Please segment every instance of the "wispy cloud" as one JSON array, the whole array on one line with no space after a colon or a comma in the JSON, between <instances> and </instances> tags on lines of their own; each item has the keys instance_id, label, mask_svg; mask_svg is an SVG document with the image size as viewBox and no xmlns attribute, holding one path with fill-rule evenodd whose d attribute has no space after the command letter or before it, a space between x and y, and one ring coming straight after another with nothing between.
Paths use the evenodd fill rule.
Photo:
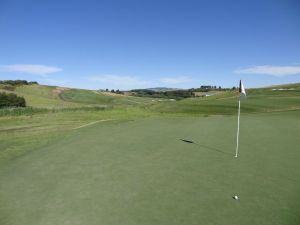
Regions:
<instances>
[{"instance_id":1,"label":"wispy cloud","mask_svg":"<svg viewBox=\"0 0 300 225\"><path fill-rule=\"evenodd\" d=\"M179 77L164 77L159 79L159 82L163 84L164 85L179 85L189 83L191 83L193 80L186 76L181 76Z\"/></svg>"},{"instance_id":2,"label":"wispy cloud","mask_svg":"<svg viewBox=\"0 0 300 225\"><path fill-rule=\"evenodd\" d=\"M93 81L97 81L109 86L113 86L119 88L133 88L138 87L136 88L144 87L149 84L149 82L138 77L134 76L129 76L111 75L99 75L95 76L89 77L89 80Z\"/></svg>"},{"instance_id":3,"label":"wispy cloud","mask_svg":"<svg viewBox=\"0 0 300 225\"><path fill-rule=\"evenodd\" d=\"M32 64L14 64L10 65L0 65L0 71L9 72L14 72L30 74L39 75L45 76L45 75L62 71L62 69L58 67L42 65Z\"/></svg>"},{"instance_id":4,"label":"wispy cloud","mask_svg":"<svg viewBox=\"0 0 300 225\"><path fill-rule=\"evenodd\" d=\"M234 71L235 73L250 74L261 74L270 75L278 77L283 77L289 75L291 75L300 74L300 66L276 66L265 65L261 66L257 66L239 69L238 69Z\"/></svg>"},{"instance_id":5,"label":"wispy cloud","mask_svg":"<svg viewBox=\"0 0 300 225\"><path fill-rule=\"evenodd\" d=\"M195 81L190 78L186 76L170 77L153 78L152 80L150 76L148 79L136 76L120 75L113 75L110 74L106 75L100 75L88 77L88 80L98 82L101 88L107 88L130 89L135 89L142 88L159 87L163 86L172 87L184 87L188 85L193 85L191 84Z\"/></svg>"}]
</instances>

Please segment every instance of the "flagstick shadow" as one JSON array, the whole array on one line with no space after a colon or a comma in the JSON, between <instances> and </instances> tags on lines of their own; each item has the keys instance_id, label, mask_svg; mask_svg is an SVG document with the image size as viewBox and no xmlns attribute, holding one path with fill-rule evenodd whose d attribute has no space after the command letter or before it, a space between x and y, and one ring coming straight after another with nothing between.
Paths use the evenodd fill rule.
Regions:
<instances>
[{"instance_id":1,"label":"flagstick shadow","mask_svg":"<svg viewBox=\"0 0 300 225\"><path fill-rule=\"evenodd\" d=\"M230 155L232 154L223 151L217 148L211 147L206 145L200 144L197 143L191 140L183 139L178 139L180 140L187 143L197 145L205 149L206 149L217 152L224 154Z\"/></svg>"},{"instance_id":2,"label":"flagstick shadow","mask_svg":"<svg viewBox=\"0 0 300 225\"><path fill-rule=\"evenodd\" d=\"M233 155L229 153L216 148L204 145L196 144L199 146L203 148L208 149L212 151L214 151L224 154L229 155Z\"/></svg>"},{"instance_id":3,"label":"flagstick shadow","mask_svg":"<svg viewBox=\"0 0 300 225\"><path fill-rule=\"evenodd\" d=\"M192 144L196 144L194 141L185 139L178 139L184 142Z\"/></svg>"}]
</instances>

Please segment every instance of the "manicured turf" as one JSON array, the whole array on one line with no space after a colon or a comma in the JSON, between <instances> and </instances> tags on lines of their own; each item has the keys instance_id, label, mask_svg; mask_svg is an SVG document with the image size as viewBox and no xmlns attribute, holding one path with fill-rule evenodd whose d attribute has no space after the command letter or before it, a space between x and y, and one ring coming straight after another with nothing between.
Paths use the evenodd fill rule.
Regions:
<instances>
[{"instance_id":1,"label":"manicured turf","mask_svg":"<svg viewBox=\"0 0 300 225\"><path fill-rule=\"evenodd\" d=\"M234 159L236 123L236 116L223 116L166 118L150 118L127 121L107 121L75 130L71 135L62 140L15 159L0 167L0 225L60 225L64 224L142 225L146 224L167 225L219 224L242 225L287 225L300 224L300 163L299 138L300 128L299 111L242 115L241 120L240 155L239 159ZM239 195L240 201L233 200L233 195ZM189 143L182 140L194 141Z\"/></svg>"}]
</instances>

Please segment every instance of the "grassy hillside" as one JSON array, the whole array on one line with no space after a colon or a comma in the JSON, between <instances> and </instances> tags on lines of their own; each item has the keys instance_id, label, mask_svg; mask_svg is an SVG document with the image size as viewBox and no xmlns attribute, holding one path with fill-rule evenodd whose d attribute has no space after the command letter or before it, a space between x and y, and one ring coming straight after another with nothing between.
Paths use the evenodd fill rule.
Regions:
<instances>
[{"instance_id":1,"label":"grassy hillside","mask_svg":"<svg viewBox=\"0 0 300 225\"><path fill-rule=\"evenodd\" d=\"M300 90L300 83L290 83L292 84L287 84L275 85L268 88L273 88L271 89L276 88L274 89L278 88L276 89L280 88L291 89L295 89Z\"/></svg>"},{"instance_id":2,"label":"grassy hillside","mask_svg":"<svg viewBox=\"0 0 300 225\"><path fill-rule=\"evenodd\" d=\"M27 106L42 108L68 107L78 107L83 105L71 102L63 101L59 96L59 94L65 89L58 87L53 86L35 85L23 85L21 86L16 86L14 91L9 91L1 89L1 85L0 87L0 91L2 91L11 92L23 97L26 99Z\"/></svg>"},{"instance_id":3,"label":"grassy hillside","mask_svg":"<svg viewBox=\"0 0 300 225\"><path fill-rule=\"evenodd\" d=\"M232 115L236 114L238 94L237 92L229 91L206 97L192 98L174 102L162 102L152 106L152 110L164 113L174 113L197 114L207 114ZM275 88L267 88L251 89L247 90L247 97L242 99L242 103L241 111L244 113L250 113L293 110L300 109L300 88L298 84L291 85L285 85L284 88L293 88L290 90L272 90Z\"/></svg>"},{"instance_id":4,"label":"grassy hillside","mask_svg":"<svg viewBox=\"0 0 300 225\"><path fill-rule=\"evenodd\" d=\"M119 95L116 94L112 95L108 95L104 93L93 91L88 90L72 89L68 89L61 94L62 99L69 102L79 103L86 104L94 104L110 106L122 106L126 107L126 106L143 104L150 103L151 99L149 98L135 97L131 96Z\"/></svg>"},{"instance_id":5,"label":"grassy hillside","mask_svg":"<svg viewBox=\"0 0 300 225\"><path fill-rule=\"evenodd\" d=\"M14 93L25 98L28 106L39 108L67 108L97 106L103 106L107 107L116 106L121 106L125 107L129 106L142 105L146 104L151 103L151 98L145 98L129 96L119 95L112 95L112 96L98 92L90 90L76 89L65 88L53 86L37 85L30 85L16 86L15 90L11 91L3 89L4 85L0 85L0 90L5 92Z\"/></svg>"},{"instance_id":6,"label":"grassy hillside","mask_svg":"<svg viewBox=\"0 0 300 225\"><path fill-rule=\"evenodd\" d=\"M209 92L211 96L203 97L190 98L178 101L171 101L167 99L153 99L145 97L138 97L119 95L108 95L103 93L90 90L74 89L64 88L51 86L35 85L25 85L16 87L14 93L25 97L28 106L43 108L69 108L97 106L101 106L109 108L115 107L120 108L125 108L133 106L145 109L155 113L157 112L171 114L175 113L194 114L226 114L228 115L236 113L236 108L238 95L237 91ZM260 112L277 111L299 109L300 101L300 84L290 84L286 85L274 86L266 88L251 89L247 90L247 98L242 100L242 112L247 113Z\"/></svg>"}]
</instances>

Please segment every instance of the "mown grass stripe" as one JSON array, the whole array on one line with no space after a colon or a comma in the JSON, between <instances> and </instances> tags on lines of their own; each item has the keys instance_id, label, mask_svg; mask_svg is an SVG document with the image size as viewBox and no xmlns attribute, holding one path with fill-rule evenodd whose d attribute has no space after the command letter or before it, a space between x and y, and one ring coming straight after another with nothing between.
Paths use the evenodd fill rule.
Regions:
<instances>
[{"instance_id":1,"label":"mown grass stripe","mask_svg":"<svg viewBox=\"0 0 300 225\"><path fill-rule=\"evenodd\" d=\"M73 129L77 129L92 125L96 123L109 121L116 120L114 119L107 119L105 120L101 120L90 122L92 123L85 124L75 128Z\"/></svg>"}]
</instances>

